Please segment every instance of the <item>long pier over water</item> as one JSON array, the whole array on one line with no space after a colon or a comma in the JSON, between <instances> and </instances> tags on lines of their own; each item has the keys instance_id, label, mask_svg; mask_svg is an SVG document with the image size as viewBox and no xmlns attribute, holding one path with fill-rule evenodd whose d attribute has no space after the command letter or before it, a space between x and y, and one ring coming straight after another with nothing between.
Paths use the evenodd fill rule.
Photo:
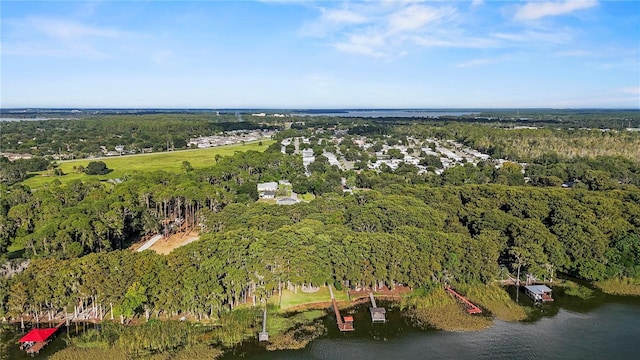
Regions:
<instances>
[{"instance_id":1,"label":"long pier over water","mask_svg":"<svg viewBox=\"0 0 640 360\"><path fill-rule=\"evenodd\" d=\"M348 316L343 319L338 308L331 285L328 286L330 291L333 308L336 316L337 325L339 330L343 332L351 331L355 331L353 323L353 317Z\"/></svg>"}]
</instances>

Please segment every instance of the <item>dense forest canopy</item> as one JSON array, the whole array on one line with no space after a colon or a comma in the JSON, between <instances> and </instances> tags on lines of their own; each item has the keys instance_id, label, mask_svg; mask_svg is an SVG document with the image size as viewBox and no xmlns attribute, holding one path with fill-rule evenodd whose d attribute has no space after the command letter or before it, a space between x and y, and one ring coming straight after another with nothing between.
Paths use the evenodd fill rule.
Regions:
<instances>
[{"instance_id":1,"label":"dense forest canopy","mask_svg":"<svg viewBox=\"0 0 640 360\"><path fill-rule=\"evenodd\" d=\"M77 302L79 298L92 298L99 302L118 304L120 313L129 316L146 308L163 313L189 313L208 317L230 309L255 296L266 299L282 283L295 285L337 283L371 286L375 283L402 284L418 287L441 281L456 283L490 282L499 277L503 268L515 273L516 267L542 278L554 277L558 271L593 280L640 276L640 193L633 191L590 192L524 188L490 185L434 188L427 186L398 185L392 188L346 196L328 195L308 203L284 207L259 203L229 204L220 211L208 208L202 211L201 219L209 230L201 240L178 249L166 257L150 251L138 253L127 250L103 251L123 247L118 241L94 243L82 239L82 233L51 238L41 244L30 244L35 257L28 269L4 284L3 311L10 315L50 307L58 309ZM144 292L143 300L132 305L126 299L132 288ZM119 240L130 225L122 224L123 228L113 228ZM78 257L88 249L103 252ZM117 208L129 206L125 200Z\"/></svg>"},{"instance_id":2,"label":"dense forest canopy","mask_svg":"<svg viewBox=\"0 0 640 360\"><path fill-rule=\"evenodd\" d=\"M218 317L241 304L270 297L278 287L307 284L370 285L380 283L424 288L436 283L487 283L517 270L542 278L555 277L559 271L587 280L640 277L640 174L637 154L639 133L592 130L544 129L508 130L490 125L402 120L403 124L331 118L323 129L312 129L308 124L277 133L277 141L304 135L309 141L299 143L299 148L311 149L317 158L305 168L301 154L276 142L266 152L245 152L217 159L214 166L186 170L178 174L161 171L136 172L119 182L102 182L89 178L63 184L59 181L35 190L7 181L0 184L0 249L3 259L22 257L32 259L25 271L0 279L0 313L7 316L63 309L83 301L114 306L116 314L129 318L147 311L155 315L189 314L199 318ZM125 119L75 120L65 122L69 127L93 125L98 137L135 133L141 137L150 136L152 147L166 145L165 133L175 137L179 128L187 134L219 131L219 123L202 120L191 122L172 115L165 122L146 119L138 123ZM191 226L201 228L201 239L164 256L151 251L133 252L127 248L140 238L162 232L173 219L182 219ZM436 146L428 139L451 140L508 160L499 167L489 160L458 165L435 173L443 165L426 153ZM285 206L258 202L257 183L289 179L295 192L316 194L316 200ZM421 173L411 164L373 169L367 167L383 148L401 144L431 170ZM326 151L343 154L355 166L345 171L327 161ZM32 172L24 163L2 161L2 171L19 166ZM365 133L371 145L368 151L356 144ZM561 183L575 179L582 185L563 189ZM87 137L86 142L97 144L100 140ZM387 151L388 158L401 156Z\"/></svg>"}]
</instances>

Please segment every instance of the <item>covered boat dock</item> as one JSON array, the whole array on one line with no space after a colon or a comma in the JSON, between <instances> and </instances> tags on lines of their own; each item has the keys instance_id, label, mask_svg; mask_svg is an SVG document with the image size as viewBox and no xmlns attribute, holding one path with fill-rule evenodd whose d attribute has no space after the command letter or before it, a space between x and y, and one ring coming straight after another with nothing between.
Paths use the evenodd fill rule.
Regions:
<instances>
[{"instance_id":1,"label":"covered boat dock","mask_svg":"<svg viewBox=\"0 0 640 360\"><path fill-rule=\"evenodd\" d=\"M372 305L369 309L371 314L372 322L376 323L377 322L382 323L386 322L386 309L383 307L377 307L377 306L373 293L369 293L370 300Z\"/></svg>"},{"instance_id":2,"label":"covered boat dock","mask_svg":"<svg viewBox=\"0 0 640 360\"><path fill-rule=\"evenodd\" d=\"M551 295L552 289L551 289L545 285L528 285L524 286L526 294L535 302L549 302L554 300Z\"/></svg>"},{"instance_id":3,"label":"covered boat dock","mask_svg":"<svg viewBox=\"0 0 640 360\"><path fill-rule=\"evenodd\" d=\"M21 344L21 349L25 350L27 354L33 355L39 353L51 340L58 329L58 327L54 328L39 328L33 329L20 339L19 341Z\"/></svg>"}]
</instances>

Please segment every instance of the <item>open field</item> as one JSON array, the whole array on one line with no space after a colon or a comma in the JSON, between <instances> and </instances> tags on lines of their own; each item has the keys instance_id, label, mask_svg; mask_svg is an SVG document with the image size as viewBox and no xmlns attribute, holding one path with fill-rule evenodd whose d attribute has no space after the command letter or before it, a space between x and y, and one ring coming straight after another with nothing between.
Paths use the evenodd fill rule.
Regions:
<instances>
[{"instance_id":1,"label":"open field","mask_svg":"<svg viewBox=\"0 0 640 360\"><path fill-rule=\"evenodd\" d=\"M172 234L167 238L159 240L152 246L148 249L155 251L160 254L167 255L176 248L182 246L199 239L199 233L196 231L191 231L189 232L180 232Z\"/></svg>"},{"instance_id":2,"label":"open field","mask_svg":"<svg viewBox=\"0 0 640 360\"><path fill-rule=\"evenodd\" d=\"M236 152L253 151L264 151L274 140L263 140L261 145L257 142L201 149L131 155L116 157L107 157L96 159L84 159L63 161L59 162L59 167L65 175L61 176L42 176L46 171L38 173L22 182L32 188L41 187L57 179L63 183L78 179L84 180L93 179L104 180L120 178L137 171L147 171L162 170L170 172L182 172L182 162L187 161L196 169L215 165L215 155L225 156L232 155ZM112 171L105 175L97 175L91 176L75 171L74 167L81 166L86 167L90 161L103 161Z\"/></svg>"}]
</instances>

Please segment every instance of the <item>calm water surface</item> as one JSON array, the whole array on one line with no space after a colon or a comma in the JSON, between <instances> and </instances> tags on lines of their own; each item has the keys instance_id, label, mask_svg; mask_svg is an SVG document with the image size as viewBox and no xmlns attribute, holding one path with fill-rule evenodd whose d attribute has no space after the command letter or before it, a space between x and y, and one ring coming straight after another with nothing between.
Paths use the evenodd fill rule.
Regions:
<instances>
[{"instance_id":1,"label":"calm water surface","mask_svg":"<svg viewBox=\"0 0 640 360\"><path fill-rule=\"evenodd\" d=\"M490 329L474 332L451 332L415 329L402 318L399 309L391 308L389 303L380 302L381 307L386 305L388 322L384 324L371 324L368 307L362 304L346 312L355 318L356 332L347 334L341 333L337 330L332 312L324 320L327 333L309 344L305 349L299 350L268 352L256 341L250 341L225 356L223 360L240 359L259 360L292 359L313 360L350 359L359 360L450 359L640 359L640 298L608 296L596 291L593 298L586 300L563 294L563 290L555 288L555 303L535 307L534 320L522 323L511 323L496 321ZM66 346L63 340L67 333L63 329L60 335L35 358L44 359ZM32 359L14 345L9 350L11 359ZM520 297L522 305L532 305L529 299Z\"/></svg>"},{"instance_id":2,"label":"calm water surface","mask_svg":"<svg viewBox=\"0 0 640 360\"><path fill-rule=\"evenodd\" d=\"M237 350L235 354L228 354L224 359L248 359L255 360L278 359L344 359L365 360L390 359L394 360L407 359L612 359L640 359L640 299L611 297L601 295L589 301L569 297L559 299L559 303L535 308L537 320L524 323L509 323L496 320L491 328L476 332L450 332L416 329L406 323L399 315L397 310L391 309L389 322L385 324L371 324L366 306L355 309L356 333L342 334L337 331L333 317L329 316L325 323L329 333L301 350L270 352L265 351L257 344L247 344Z\"/></svg>"},{"instance_id":3,"label":"calm water surface","mask_svg":"<svg viewBox=\"0 0 640 360\"><path fill-rule=\"evenodd\" d=\"M425 117L436 118L442 116L461 116L466 115L479 114L479 112L465 111L441 111L419 110L344 110L346 111L303 113L294 113L294 115L301 116L326 116L349 117L378 118L389 117L405 117L409 118L418 117Z\"/></svg>"}]
</instances>

